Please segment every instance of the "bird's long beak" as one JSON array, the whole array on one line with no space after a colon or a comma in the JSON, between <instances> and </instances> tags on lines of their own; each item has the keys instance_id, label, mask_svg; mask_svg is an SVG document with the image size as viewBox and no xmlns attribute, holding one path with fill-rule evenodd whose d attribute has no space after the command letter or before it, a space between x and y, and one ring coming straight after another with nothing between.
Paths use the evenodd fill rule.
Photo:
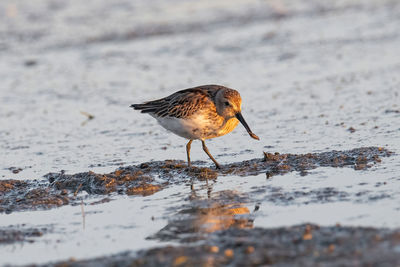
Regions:
<instances>
[{"instance_id":1,"label":"bird's long beak","mask_svg":"<svg viewBox=\"0 0 400 267\"><path fill-rule=\"evenodd\" d=\"M253 133L244 119L241 113L242 112L237 112L239 113L235 113L237 114L235 115L237 119L241 122L251 137L257 140L259 140L259 137Z\"/></svg>"}]
</instances>

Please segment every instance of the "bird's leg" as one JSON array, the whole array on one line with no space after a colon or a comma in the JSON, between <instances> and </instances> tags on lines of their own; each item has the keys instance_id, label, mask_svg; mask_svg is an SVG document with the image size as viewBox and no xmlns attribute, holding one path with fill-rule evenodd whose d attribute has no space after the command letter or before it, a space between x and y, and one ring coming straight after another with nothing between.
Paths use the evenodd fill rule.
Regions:
<instances>
[{"instance_id":1,"label":"bird's leg","mask_svg":"<svg viewBox=\"0 0 400 267\"><path fill-rule=\"evenodd\" d=\"M204 140L200 140L202 141L202 145L203 149L205 152L215 164L217 169L220 169L221 168L219 164L213 157L208 150L208 149L205 144L205 141Z\"/></svg>"},{"instance_id":2,"label":"bird's leg","mask_svg":"<svg viewBox=\"0 0 400 267\"><path fill-rule=\"evenodd\" d=\"M187 143L186 148L187 155L188 167L192 166L191 165L190 158L190 154L191 144L193 140L191 140Z\"/></svg>"}]
</instances>

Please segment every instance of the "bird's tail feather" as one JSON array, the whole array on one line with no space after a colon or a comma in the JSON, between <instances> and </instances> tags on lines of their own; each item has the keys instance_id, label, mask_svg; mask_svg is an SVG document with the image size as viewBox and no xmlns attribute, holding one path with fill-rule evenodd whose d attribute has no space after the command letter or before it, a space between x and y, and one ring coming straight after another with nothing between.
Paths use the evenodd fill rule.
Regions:
<instances>
[{"instance_id":1,"label":"bird's tail feather","mask_svg":"<svg viewBox=\"0 0 400 267\"><path fill-rule=\"evenodd\" d=\"M129 106L135 110L141 110L141 113L149 113L154 112L156 111L156 107L155 106L148 103L144 103L142 104L131 104L133 105Z\"/></svg>"}]
</instances>

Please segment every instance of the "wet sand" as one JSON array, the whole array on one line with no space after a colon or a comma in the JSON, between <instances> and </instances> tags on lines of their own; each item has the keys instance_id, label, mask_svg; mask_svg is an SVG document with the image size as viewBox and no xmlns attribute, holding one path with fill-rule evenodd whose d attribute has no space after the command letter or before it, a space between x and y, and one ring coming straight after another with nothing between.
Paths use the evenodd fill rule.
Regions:
<instances>
[{"instance_id":1,"label":"wet sand","mask_svg":"<svg viewBox=\"0 0 400 267\"><path fill-rule=\"evenodd\" d=\"M220 231L212 234L204 244L189 246L170 246L141 251L136 255L129 253L123 253L109 257L105 257L88 260L78 261L72 260L60 263L55 266L161 266L224 266L228 265L239 266L257 266L261 265L292 266L308 266L312 265L335 266L394 266L400 263L400 252L396 249L400 243L400 232L386 229L363 228L335 226L329 227L322 227L307 224L290 227L271 229L256 228L252 229L232 229Z\"/></svg>"},{"instance_id":2,"label":"wet sand","mask_svg":"<svg viewBox=\"0 0 400 267\"><path fill-rule=\"evenodd\" d=\"M357 170L364 170L371 167L375 164L381 162L381 157L389 157L393 153L381 147L367 147L345 151L336 151L321 153L311 153L303 155L284 154L274 153L276 154L265 153L263 158L222 165L220 170L194 166L188 167L186 163L181 161L148 162L133 166L122 167L109 174L98 174L90 172L68 175L63 172L59 173L50 173L45 175L46 180L33 181L5 180L0 180L0 193L2 197L0 201L0 212L7 212L40 209L48 209L64 205L77 203L76 196L81 190L91 195L105 195L115 192L122 194L147 196L155 193L168 186L186 183L194 179L202 181L215 180L220 175L235 175L247 177L265 173L267 180L274 175L283 174L292 171L298 171L303 176L307 175L307 171L320 167L351 167ZM325 198L324 194L331 194L335 191L322 189L320 198Z\"/></svg>"},{"instance_id":3,"label":"wet sand","mask_svg":"<svg viewBox=\"0 0 400 267\"><path fill-rule=\"evenodd\" d=\"M217 1L188 2L183 0L161 1L59 1L47 0L33 3L5 0L0 3L0 151L0 265L71 265L75 266L120 265L254 265L260 263L282 265L368 265L391 266L399 264L400 192L399 174L400 62L400 4L394 0L276 1ZM130 104L165 96L177 90L209 83L233 87L241 93L243 100L243 116L261 141L250 139L241 124L232 134L206 142L210 150L223 167L216 171L197 141L192 144L193 168L186 168L185 140L164 131L152 118L130 110Z\"/></svg>"}]
</instances>

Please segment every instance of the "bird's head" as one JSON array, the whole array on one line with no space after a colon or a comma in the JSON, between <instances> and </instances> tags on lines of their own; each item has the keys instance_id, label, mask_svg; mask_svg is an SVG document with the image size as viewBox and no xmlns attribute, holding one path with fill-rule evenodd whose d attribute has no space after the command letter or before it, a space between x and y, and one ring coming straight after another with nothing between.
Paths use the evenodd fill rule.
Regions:
<instances>
[{"instance_id":1,"label":"bird's head","mask_svg":"<svg viewBox=\"0 0 400 267\"><path fill-rule=\"evenodd\" d=\"M216 105L217 113L221 116L227 119L234 118L239 111L240 114L241 110L241 102L242 102L240 94L235 90L226 88L219 90L216 96Z\"/></svg>"},{"instance_id":2,"label":"bird's head","mask_svg":"<svg viewBox=\"0 0 400 267\"><path fill-rule=\"evenodd\" d=\"M242 102L240 94L235 90L227 88L225 88L218 91L215 101L216 105L216 109L218 114L228 120L232 118L235 118L239 120L252 138L259 140L259 137L252 132L243 117L241 113L241 104Z\"/></svg>"}]
</instances>

